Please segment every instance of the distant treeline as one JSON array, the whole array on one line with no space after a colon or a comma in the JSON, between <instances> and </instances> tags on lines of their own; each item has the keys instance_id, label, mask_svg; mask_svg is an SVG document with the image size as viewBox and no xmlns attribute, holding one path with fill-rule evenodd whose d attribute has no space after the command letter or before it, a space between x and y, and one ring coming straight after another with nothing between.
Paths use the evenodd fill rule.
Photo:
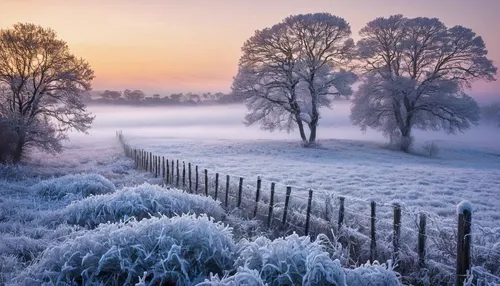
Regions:
<instances>
[{"instance_id":1,"label":"distant treeline","mask_svg":"<svg viewBox=\"0 0 500 286\"><path fill-rule=\"evenodd\" d=\"M151 96L147 96L142 90L129 90L127 89L122 92L120 91L107 90L100 92L86 93L83 98L86 104L122 105L143 106L176 105L203 105L226 104L241 102L241 100L231 94L220 93L212 93L208 92L199 94L190 92L186 93L175 93L163 96L159 94L154 94Z\"/></svg>"}]
</instances>

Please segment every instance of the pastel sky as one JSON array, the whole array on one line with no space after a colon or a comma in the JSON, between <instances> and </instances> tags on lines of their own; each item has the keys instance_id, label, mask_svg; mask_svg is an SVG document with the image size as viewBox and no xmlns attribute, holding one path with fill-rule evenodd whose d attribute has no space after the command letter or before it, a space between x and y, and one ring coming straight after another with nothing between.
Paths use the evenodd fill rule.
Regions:
<instances>
[{"instance_id":1,"label":"pastel sky","mask_svg":"<svg viewBox=\"0 0 500 286\"><path fill-rule=\"evenodd\" d=\"M97 90L110 89L140 88L150 93L156 92L163 93L197 91L229 91L232 79L236 72L243 42L257 30L273 25L289 15L316 12L328 12L344 18L351 23L353 38L357 39L358 31L369 21L379 16L387 16L400 13L409 17L420 16L437 17L450 27L458 24L471 28L485 39L492 60L500 67L500 33L499 0L284 0L84 0L0 0L0 28L7 28L18 22L29 22L52 28L66 41L74 54L89 61L97 74L92 87ZM500 81L474 84L472 93L480 99L492 98L495 94L500 97Z\"/></svg>"}]
</instances>

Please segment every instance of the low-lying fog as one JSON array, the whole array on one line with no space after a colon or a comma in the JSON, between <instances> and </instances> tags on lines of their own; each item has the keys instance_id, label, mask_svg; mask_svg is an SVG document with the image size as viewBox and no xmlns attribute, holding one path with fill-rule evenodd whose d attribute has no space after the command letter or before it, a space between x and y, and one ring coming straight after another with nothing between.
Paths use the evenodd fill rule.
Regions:
<instances>
[{"instance_id":1,"label":"low-lying fog","mask_svg":"<svg viewBox=\"0 0 500 286\"><path fill-rule=\"evenodd\" d=\"M96 116L90 134L94 136L112 135L117 130L122 130L127 136L154 137L194 138L207 139L278 139L299 140L299 136L296 130L288 135L286 131L278 131L272 132L261 130L259 126L246 127L243 123L243 118L247 108L241 104L234 105L179 107L134 107L112 106L91 106L87 108ZM363 132L357 126L353 126L349 120L350 108L350 102L336 102L333 109L322 109L320 124L318 128L318 139L348 139L384 142L387 140L380 134L370 130ZM416 130L414 135L418 143L432 140L445 141L481 147L494 148L500 144L500 128L484 124L463 133L453 135L437 132L424 132Z\"/></svg>"}]
</instances>

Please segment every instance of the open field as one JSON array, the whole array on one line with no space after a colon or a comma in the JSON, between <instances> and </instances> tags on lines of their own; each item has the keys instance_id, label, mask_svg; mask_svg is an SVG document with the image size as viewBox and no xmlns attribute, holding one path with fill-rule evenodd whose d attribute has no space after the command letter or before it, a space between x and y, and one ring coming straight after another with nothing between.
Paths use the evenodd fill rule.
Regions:
<instances>
[{"instance_id":1,"label":"open field","mask_svg":"<svg viewBox=\"0 0 500 286\"><path fill-rule=\"evenodd\" d=\"M365 134L349 123L347 103L341 103L337 110L325 110L319 131L320 148L306 149L300 147L297 134L271 133L260 130L256 126L246 127L241 123L245 107L235 105L199 108L163 109L137 109L117 108L112 111L97 107L94 111L97 117L93 134L110 133L117 129L122 130L130 144L168 158L183 160L215 172L244 177L252 182L260 175L264 180L277 182L280 189L289 184L299 191L305 191L310 188L330 194L348 196L347 200L375 201L382 203L401 202L408 210L432 212L451 224L455 218L455 207L462 199L473 202L475 223L487 227L499 228L500 211L497 200L500 189L500 137L498 130L485 126L480 126L464 134L446 136L447 134L415 132L416 142L413 154L406 154L388 149L383 138L378 134L369 131ZM434 141L439 150L437 155L429 157L424 150L424 144ZM118 121L112 118L127 118Z\"/></svg>"}]
</instances>

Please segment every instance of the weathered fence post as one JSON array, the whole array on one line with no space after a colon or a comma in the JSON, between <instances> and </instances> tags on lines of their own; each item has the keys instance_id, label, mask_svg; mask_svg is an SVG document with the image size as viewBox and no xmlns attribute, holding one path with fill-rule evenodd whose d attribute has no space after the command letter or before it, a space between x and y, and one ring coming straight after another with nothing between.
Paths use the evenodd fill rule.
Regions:
<instances>
[{"instance_id":1,"label":"weathered fence post","mask_svg":"<svg viewBox=\"0 0 500 286\"><path fill-rule=\"evenodd\" d=\"M169 165L169 161L167 158L166 163L166 179L167 185L170 181L170 170Z\"/></svg>"},{"instance_id":2,"label":"weathered fence post","mask_svg":"<svg viewBox=\"0 0 500 286\"><path fill-rule=\"evenodd\" d=\"M258 202L260 198L261 183L261 179L259 176L257 180L257 185L255 201L255 205L254 209L253 218L255 218L257 214L258 208Z\"/></svg>"},{"instance_id":3,"label":"weathered fence post","mask_svg":"<svg viewBox=\"0 0 500 286\"><path fill-rule=\"evenodd\" d=\"M177 158L176 163L176 186L179 187L180 174L179 161Z\"/></svg>"},{"instance_id":4,"label":"weathered fence post","mask_svg":"<svg viewBox=\"0 0 500 286\"><path fill-rule=\"evenodd\" d=\"M188 166L188 174L189 192L192 193L192 177L191 164L189 161Z\"/></svg>"},{"instance_id":5,"label":"weathered fence post","mask_svg":"<svg viewBox=\"0 0 500 286\"><path fill-rule=\"evenodd\" d=\"M370 262L373 263L376 259L377 254L376 245L376 231L375 227L376 217L376 205L375 201L371 201L371 233L370 238L371 236L370 253Z\"/></svg>"},{"instance_id":6,"label":"weathered fence post","mask_svg":"<svg viewBox=\"0 0 500 286\"><path fill-rule=\"evenodd\" d=\"M311 212L312 200L313 194L313 190L311 189L310 188L309 193L307 209L306 217L305 232L306 237L309 233L310 218Z\"/></svg>"},{"instance_id":7,"label":"weathered fence post","mask_svg":"<svg viewBox=\"0 0 500 286\"><path fill-rule=\"evenodd\" d=\"M286 192L285 202L283 215L282 222L282 226L285 227L286 223L287 215L288 211L288 207L290 199L291 191L291 187L287 185Z\"/></svg>"},{"instance_id":8,"label":"weathered fence post","mask_svg":"<svg viewBox=\"0 0 500 286\"><path fill-rule=\"evenodd\" d=\"M186 176L185 162L183 160L182 165L182 182L183 188L185 188Z\"/></svg>"},{"instance_id":9,"label":"weathered fence post","mask_svg":"<svg viewBox=\"0 0 500 286\"><path fill-rule=\"evenodd\" d=\"M166 180L166 173L165 158L166 157L162 156L162 178L165 183Z\"/></svg>"},{"instance_id":10,"label":"weathered fence post","mask_svg":"<svg viewBox=\"0 0 500 286\"><path fill-rule=\"evenodd\" d=\"M230 176L228 175L226 175L226 184L225 201L225 205L226 209L228 207L229 193Z\"/></svg>"},{"instance_id":11,"label":"weathered fence post","mask_svg":"<svg viewBox=\"0 0 500 286\"><path fill-rule=\"evenodd\" d=\"M239 179L238 196L237 203L237 207L240 208L241 204L242 195L243 179L241 176Z\"/></svg>"},{"instance_id":12,"label":"weathered fence post","mask_svg":"<svg viewBox=\"0 0 500 286\"><path fill-rule=\"evenodd\" d=\"M151 151L149 154L149 166L150 164L149 168L149 172L152 173L153 165L153 155Z\"/></svg>"},{"instance_id":13,"label":"weathered fence post","mask_svg":"<svg viewBox=\"0 0 500 286\"><path fill-rule=\"evenodd\" d=\"M198 165L196 165L195 168L195 193L197 194L198 192L199 178Z\"/></svg>"},{"instance_id":14,"label":"weathered fence post","mask_svg":"<svg viewBox=\"0 0 500 286\"><path fill-rule=\"evenodd\" d=\"M457 260L456 283L457 286L462 286L467 278L467 272L470 271L470 257L471 235L471 217L472 207L471 203L466 201L462 201L457 207L458 217L458 227L457 250Z\"/></svg>"},{"instance_id":15,"label":"weathered fence post","mask_svg":"<svg viewBox=\"0 0 500 286\"><path fill-rule=\"evenodd\" d=\"M217 200L218 196L218 189L219 177L219 173L216 173L215 180L215 190L214 197L215 195L214 199Z\"/></svg>"},{"instance_id":16,"label":"weathered fence post","mask_svg":"<svg viewBox=\"0 0 500 286\"><path fill-rule=\"evenodd\" d=\"M158 156L156 155L154 155L154 177L157 178L158 176Z\"/></svg>"},{"instance_id":17,"label":"weathered fence post","mask_svg":"<svg viewBox=\"0 0 500 286\"><path fill-rule=\"evenodd\" d=\"M394 210L394 219L393 224L394 228L393 235L393 261L396 266L399 261L400 238L401 230L401 207L399 204L395 203L393 206Z\"/></svg>"},{"instance_id":18,"label":"weathered fence post","mask_svg":"<svg viewBox=\"0 0 500 286\"><path fill-rule=\"evenodd\" d=\"M208 170L206 169L204 170L205 176L205 195L208 196Z\"/></svg>"},{"instance_id":19,"label":"weathered fence post","mask_svg":"<svg viewBox=\"0 0 500 286\"><path fill-rule=\"evenodd\" d=\"M420 268L424 268L425 266L425 254L426 234L426 216L423 212L420 215L419 229L418 244L418 248L419 264Z\"/></svg>"},{"instance_id":20,"label":"weathered fence post","mask_svg":"<svg viewBox=\"0 0 500 286\"><path fill-rule=\"evenodd\" d=\"M339 197L340 204L339 207L338 225L338 227L339 232L343 224L344 216L345 212L345 208L344 204L345 202L345 198L343 197Z\"/></svg>"},{"instance_id":21,"label":"weathered fence post","mask_svg":"<svg viewBox=\"0 0 500 286\"><path fill-rule=\"evenodd\" d=\"M271 184L271 188L269 205L269 209L267 225L269 229L271 227L273 212L274 202L275 184L273 181Z\"/></svg>"},{"instance_id":22,"label":"weathered fence post","mask_svg":"<svg viewBox=\"0 0 500 286\"><path fill-rule=\"evenodd\" d=\"M174 163L174 159L171 159L171 179L170 181L172 185L173 185L175 177L174 176L174 168L175 170Z\"/></svg>"}]
</instances>

